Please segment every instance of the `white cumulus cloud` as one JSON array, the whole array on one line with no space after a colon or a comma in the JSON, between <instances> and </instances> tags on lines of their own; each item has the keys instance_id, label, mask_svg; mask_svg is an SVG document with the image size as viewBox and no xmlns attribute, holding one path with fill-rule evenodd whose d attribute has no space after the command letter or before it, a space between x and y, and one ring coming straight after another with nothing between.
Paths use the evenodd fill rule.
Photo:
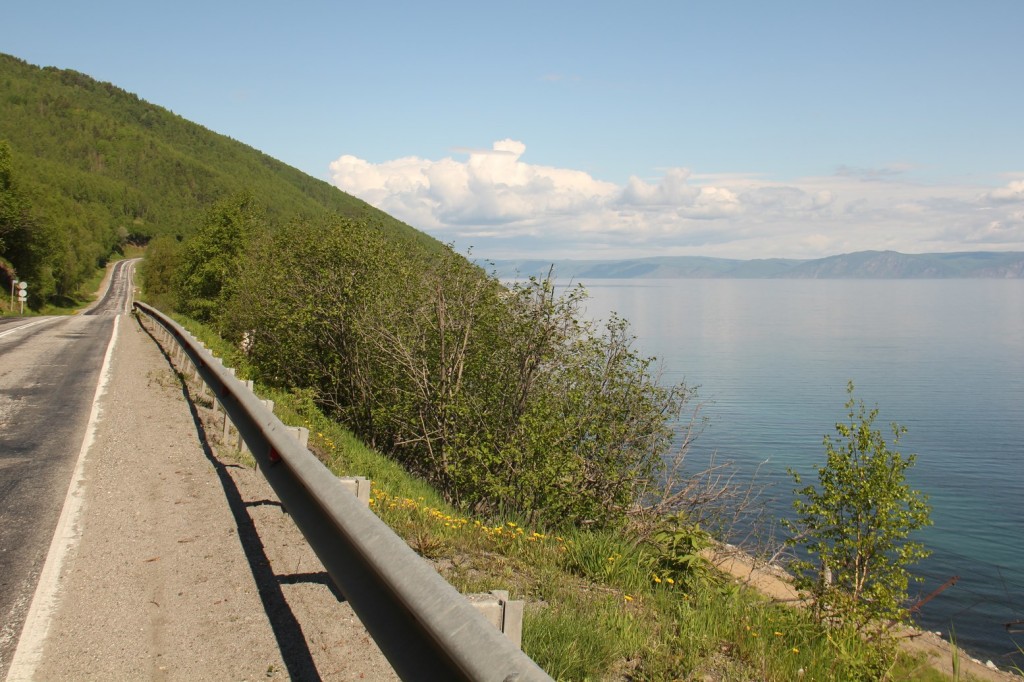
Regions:
<instances>
[{"instance_id":1,"label":"white cumulus cloud","mask_svg":"<svg viewBox=\"0 0 1024 682\"><path fill-rule=\"evenodd\" d=\"M526 149L522 142L506 139L494 143L492 150L470 150L465 162L447 158L436 161L410 157L374 164L346 154L330 164L331 176L336 186L417 226L442 229L458 234L465 228L472 229L487 225L505 225L510 233L529 231L546 220L592 211L619 191L614 184L597 180L585 172L528 164L520 160Z\"/></svg>"},{"instance_id":2,"label":"white cumulus cloud","mask_svg":"<svg viewBox=\"0 0 1024 682\"><path fill-rule=\"evenodd\" d=\"M992 202L1005 203L1011 203L1024 202L1024 180L1011 181L1006 187L998 188L986 194L985 198Z\"/></svg>"},{"instance_id":3,"label":"white cumulus cloud","mask_svg":"<svg viewBox=\"0 0 1024 682\"><path fill-rule=\"evenodd\" d=\"M583 171L532 164L525 160L527 146L519 140L505 139L494 142L491 149L459 149L453 156L435 160L412 156L376 163L345 154L329 165L334 185L441 239L491 257L623 257L675 253L749 258L768 257L813 257L865 249L891 249L913 252L990 248L1024 250L1019 218L1024 200L1024 180L1014 180L999 188L915 184L905 176L905 169L870 172L846 167L836 174L781 183L746 174L699 175L684 167L662 169L656 177L631 177L622 185L598 179Z\"/></svg>"}]
</instances>

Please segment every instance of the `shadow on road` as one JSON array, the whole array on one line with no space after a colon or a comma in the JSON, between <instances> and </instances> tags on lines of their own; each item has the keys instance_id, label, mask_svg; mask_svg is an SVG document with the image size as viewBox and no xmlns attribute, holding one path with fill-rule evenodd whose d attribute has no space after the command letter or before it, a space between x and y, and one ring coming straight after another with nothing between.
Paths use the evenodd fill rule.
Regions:
<instances>
[{"instance_id":1,"label":"shadow on road","mask_svg":"<svg viewBox=\"0 0 1024 682\"><path fill-rule=\"evenodd\" d=\"M248 506L259 506L269 501L245 502L228 470L238 465L224 463L215 455L196 404L182 375L176 371L181 386L182 394L190 410L203 451L215 470L236 523L240 540L257 586L258 592L291 680L321 680L301 626L288 604L281 585L311 582L328 584L335 596L340 595L326 573L279 576L274 574L254 522L247 510ZM172 368L174 363L154 335L140 322L142 329L152 338Z\"/></svg>"}]
</instances>

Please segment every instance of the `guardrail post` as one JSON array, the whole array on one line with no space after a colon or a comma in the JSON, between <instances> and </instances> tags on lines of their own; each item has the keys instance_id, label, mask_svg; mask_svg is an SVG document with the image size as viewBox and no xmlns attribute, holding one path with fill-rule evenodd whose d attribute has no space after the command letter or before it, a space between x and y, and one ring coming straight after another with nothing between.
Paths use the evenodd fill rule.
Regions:
<instances>
[{"instance_id":1,"label":"guardrail post","mask_svg":"<svg viewBox=\"0 0 1024 682\"><path fill-rule=\"evenodd\" d=\"M514 643L516 647L521 649L524 602L520 600L509 600L509 591L501 590L493 590L488 593L481 593L465 595L468 601L493 625Z\"/></svg>"},{"instance_id":2,"label":"guardrail post","mask_svg":"<svg viewBox=\"0 0 1024 682\"><path fill-rule=\"evenodd\" d=\"M289 432L298 441L301 446L308 448L309 434L308 428L304 427L286 427Z\"/></svg>"},{"instance_id":3,"label":"guardrail post","mask_svg":"<svg viewBox=\"0 0 1024 682\"><path fill-rule=\"evenodd\" d=\"M241 433L238 433L236 442L235 446L237 451L242 452L247 452L249 451L247 447L242 438ZM247 389L251 392L253 391L254 383L252 380L245 380L243 383ZM232 368L232 374L234 371Z\"/></svg>"},{"instance_id":4,"label":"guardrail post","mask_svg":"<svg viewBox=\"0 0 1024 682\"><path fill-rule=\"evenodd\" d=\"M241 453L245 452L249 452L247 445L244 440L240 431L236 425L235 429L236 433L236 438L235 447L236 451ZM243 382L247 389L252 390L252 380L247 380Z\"/></svg>"},{"instance_id":5,"label":"guardrail post","mask_svg":"<svg viewBox=\"0 0 1024 682\"><path fill-rule=\"evenodd\" d=\"M225 445L229 444L229 438L233 425L230 419L227 408L222 401L221 406L224 413L223 427L222 432L222 441ZM235 369L225 367L224 371L233 377L235 374Z\"/></svg>"},{"instance_id":6,"label":"guardrail post","mask_svg":"<svg viewBox=\"0 0 1024 682\"><path fill-rule=\"evenodd\" d=\"M371 481L365 477L361 476L339 477L339 480L344 488L352 493L360 502L368 507L371 485Z\"/></svg>"}]
</instances>

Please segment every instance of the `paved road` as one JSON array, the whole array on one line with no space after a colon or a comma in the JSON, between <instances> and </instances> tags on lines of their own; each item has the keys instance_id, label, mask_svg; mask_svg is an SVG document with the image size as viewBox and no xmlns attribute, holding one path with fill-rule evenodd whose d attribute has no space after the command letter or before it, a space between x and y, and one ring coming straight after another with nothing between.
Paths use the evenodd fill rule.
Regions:
<instances>
[{"instance_id":1,"label":"paved road","mask_svg":"<svg viewBox=\"0 0 1024 682\"><path fill-rule=\"evenodd\" d=\"M56 525L83 440L103 358L112 333L114 316L125 312L130 305L135 261L122 261L114 265L105 295L84 315L0 320L0 679L4 678Z\"/></svg>"}]
</instances>

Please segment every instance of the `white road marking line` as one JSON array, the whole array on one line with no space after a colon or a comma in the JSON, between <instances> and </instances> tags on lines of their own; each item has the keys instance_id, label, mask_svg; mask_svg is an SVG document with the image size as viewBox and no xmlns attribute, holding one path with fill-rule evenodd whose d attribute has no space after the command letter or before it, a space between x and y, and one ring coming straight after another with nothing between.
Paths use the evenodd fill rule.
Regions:
<instances>
[{"instance_id":1,"label":"white road marking line","mask_svg":"<svg viewBox=\"0 0 1024 682\"><path fill-rule=\"evenodd\" d=\"M114 318L113 330L104 357L88 423L83 441L56 529L15 651L8 671L7 682L20 682L32 680L36 668L41 658L49 626L58 604L57 596L62 566L69 552L80 541L81 529L78 523L84 496L83 482L85 458L93 443L100 416L99 402L105 393L111 377L111 359L118 335L120 316Z\"/></svg>"},{"instance_id":2,"label":"white road marking line","mask_svg":"<svg viewBox=\"0 0 1024 682\"><path fill-rule=\"evenodd\" d=\"M54 317L45 317L32 322L15 327L14 328L0 333L0 339L6 336L33 326L53 321L60 318Z\"/></svg>"}]
</instances>

